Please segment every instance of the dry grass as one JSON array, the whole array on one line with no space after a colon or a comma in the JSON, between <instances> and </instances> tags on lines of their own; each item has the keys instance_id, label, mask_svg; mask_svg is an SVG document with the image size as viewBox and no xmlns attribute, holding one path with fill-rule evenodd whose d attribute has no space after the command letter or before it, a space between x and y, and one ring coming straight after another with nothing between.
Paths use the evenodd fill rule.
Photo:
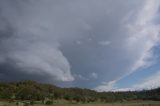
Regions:
<instances>
[{"instance_id":1,"label":"dry grass","mask_svg":"<svg viewBox=\"0 0 160 106\"><path fill-rule=\"evenodd\" d=\"M117 103L96 103L82 104L78 103L80 104L76 103L78 104L72 104L68 103L64 102L66 103L62 102L59 102L54 105L51 106L160 106L160 101L133 101L135 102L131 102ZM0 105L1 106L16 106L16 105L15 101L14 103L9 103L4 101L2 102L1 100ZM47 106L45 105L38 103L33 106ZM23 103L19 103L19 106L23 106Z\"/></svg>"}]
</instances>

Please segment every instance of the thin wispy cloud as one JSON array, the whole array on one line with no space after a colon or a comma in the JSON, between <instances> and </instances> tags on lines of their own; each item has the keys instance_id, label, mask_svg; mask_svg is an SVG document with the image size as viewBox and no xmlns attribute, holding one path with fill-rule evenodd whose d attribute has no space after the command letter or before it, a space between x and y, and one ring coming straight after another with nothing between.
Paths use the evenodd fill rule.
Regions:
<instances>
[{"instance_id":1,"label":"thin wispy cloud","mask_svg":"<svg viewBox=\"0 0 160 106\"><path fill-rule=\"evenodd\" d=\"M138 82L137 83L132 85L131 87L121 88L117 86L116 81L112 81L108 83L104 83L104 84L95 88L94 90L101 92L106 91L136 91L147 90L154 89L160 87L160 82L159 84L160 80L160 73L158 70L158 72L148 77L143 79L142 81Z\"/></svg>"}]
</instances>

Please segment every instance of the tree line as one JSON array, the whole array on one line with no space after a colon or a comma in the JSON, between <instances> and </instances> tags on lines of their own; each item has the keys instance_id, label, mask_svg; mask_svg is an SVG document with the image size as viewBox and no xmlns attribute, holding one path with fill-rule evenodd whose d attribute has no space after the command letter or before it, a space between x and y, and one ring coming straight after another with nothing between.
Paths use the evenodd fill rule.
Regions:
<instances>
[{"instance_id":1,"label":"tree line","mask_svg":"<svg viewBox=\"0 0 160 106\"><path fill-rule=\"evenodd\" d=\"M70 102L74 102L78 103L79 102L84 103L95 102L99 101L100 102L114 102L118 101L121 102L125 101L142 100L153 100L160 101L160 88L150 90L136 91L115 92L97 92L89 89L73 88L61 88L54 85L38 83L34 81L21 81L17 82L7 82L9 83L4 82L0 82L0 99L2 100L15 101L13 100L26 101L24 100L33 101L42 101L42 103L51 102L52 102L55 100L64 99Z\"/></svg>"}]
</instances>

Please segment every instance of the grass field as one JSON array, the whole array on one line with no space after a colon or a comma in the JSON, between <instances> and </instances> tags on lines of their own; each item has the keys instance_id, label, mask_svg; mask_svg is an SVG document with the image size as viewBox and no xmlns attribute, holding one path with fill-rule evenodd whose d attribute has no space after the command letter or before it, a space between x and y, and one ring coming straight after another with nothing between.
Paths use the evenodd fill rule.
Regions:
<instances>
[{"instance_id":1,"label":"grass field","mask_svg":"<svg viewBox=\"0 0 160 106\"><path fill-rule=\"evenodd\" d=\"M131 102L117 103L96 103L98 102L94 103L85 104L79 103L74 103L62 102L58 101L60 102L57 102L53 105L44 105L39 102L36 102L34 106L160 106L160 101L135 101ZM17 106L15 102L11 103L5 102L6 101L1 101L0 104L0 106ZM22 102L21 103L20 101L18 106L24 106Z\"/></svg>"}]
</instances>

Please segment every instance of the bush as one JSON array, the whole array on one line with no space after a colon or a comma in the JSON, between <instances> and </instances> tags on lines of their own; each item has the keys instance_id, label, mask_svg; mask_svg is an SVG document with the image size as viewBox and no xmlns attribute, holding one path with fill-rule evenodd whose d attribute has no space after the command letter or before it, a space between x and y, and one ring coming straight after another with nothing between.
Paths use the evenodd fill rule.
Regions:
<instances>
[{"instance_id":1,"label":"bush","mask_svg":"<svg viewBox=\"0 0 160 106\"><path fill-rule=\"evenodd\" d=\"M24 101L24 106L29 106L29 103L25 102Z\"/></svg>"},{"instance_id":2,"label":"bush","mask_svg":"<svg viewBox=\"0 0 160 106\"><path fill-rule=\"evenodd\" d=\"M46 105L52 105L53 103L53 101L49 101L51 100L47 101L46 100Z\"/></svg>"},{"instance_id":3,"label":"bush","mask_svg":"<svg viewBox=\"0 0 160 106\"><path fill-rule=\"evenodd\" d=\"M11 98L10 100L9 98L9 103L15 102L13 101L15 100Z\"/></svg>"},{"instance_id":4,"label":"bush","mask_svg":"<svg viewBox=\"0 0 160 106\"><path fill-rule=\"evenodd\" d=\"M34 101L32 101L34 100L30 101L30 105L34 105Z\"/></svg>"},{"instance_id":5,"label":"bush","mask_svg":"<svg viewBox=\"0 0 160 106\"><path fill-rule=\"evenodd\" d=\"M19 102L16 102L16 106L19 106Z\"/></svg>"}]
</instances>

